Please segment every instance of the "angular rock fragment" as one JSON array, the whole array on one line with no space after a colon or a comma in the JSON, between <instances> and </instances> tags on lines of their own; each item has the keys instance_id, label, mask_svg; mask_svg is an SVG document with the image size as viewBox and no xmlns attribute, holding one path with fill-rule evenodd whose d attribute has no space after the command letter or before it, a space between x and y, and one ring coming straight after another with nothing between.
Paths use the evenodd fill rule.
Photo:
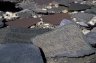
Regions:
<instances>
[{"instance_id":1,"label":"angular rock fragment","mask_svg":"<svg viewBox=\"0 0 96 63\"><path fill-rule=\"evenodd\" d=\"M75 24L68 24L70 25L63 26L60 28L56 29L51 32L44 34L41 35L36 37L37 38L32 39L33 44L41 48L42 48L42 49L44 52L46 57L65 57L63 56L70 57L78 57L88 55L94 53L94 49L92 48L91 47L87 42L86 44L86 40L85 42L84 37L80 29L78 28L80 27Z\"/></svg>"},{"instance_id":2,"label":"angular rock fragment","mask_svg":"<svg viewBox=\"0 0 96 63\"><path fill-rule=\"evenodd\" d=\"M39 48L31 44L0 44L0 63L43 63L43 61Z\"/></svg>"}]
</instances>

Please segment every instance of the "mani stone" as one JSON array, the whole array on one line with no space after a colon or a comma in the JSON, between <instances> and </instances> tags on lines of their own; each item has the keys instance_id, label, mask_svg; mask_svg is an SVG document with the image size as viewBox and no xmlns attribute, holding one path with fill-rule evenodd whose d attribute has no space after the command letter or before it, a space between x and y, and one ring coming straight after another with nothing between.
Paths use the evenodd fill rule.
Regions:
<instances>
[{"instance_id":1,"label":"mani stone","mask_svg":"<svg viewBox=\"0 0 96 63\"><path fill-rule=\"evenodd\" d=\"M63 26L52 31L45 34L43 34L39 36L37 36L33 39L30 40L33 42L34 46L35 45L41 48L42 48L43 52L44 52L46 57L65 57L63 56L70 57L78 57L88 55L94 53L94 49L87 43L86 42L84 39L84 37L80 29L79 30L79 26L73 23L70 24L65 26Z\"/></svg>"},{"instance_id":2,"label":"mani stone","mask_svg":"<svg viewBox=\"0 0 96 63\"><path fill-rule=\"evenodd\" d=\"M0 44L0 63L43 63L43 61L39 48L31 44L21 44L23 43L19 44L13 44L9 43L11 44Z\"/></svg>"}]
</instances>

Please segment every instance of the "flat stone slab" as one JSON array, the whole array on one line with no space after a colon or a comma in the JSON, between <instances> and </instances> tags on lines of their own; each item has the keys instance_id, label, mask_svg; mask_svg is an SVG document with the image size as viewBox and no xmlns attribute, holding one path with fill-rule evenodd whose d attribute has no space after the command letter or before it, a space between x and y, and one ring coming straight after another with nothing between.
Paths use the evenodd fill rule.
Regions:
<instances>
[{"instance_id":1,"label":"flat stone slab","mask_svg":"<svg viewBox=\"0 0 96 63\"><path fill-rule=\"evenodd\" d=\"M31 40L32 36L33 38L37 36L38 35L51 31L53 29L47 29L35 28L31 29L19 28L4 28L0 29L0 43L31 43L32 44Z\"/></svg>"},{"instance_id":2,"label":"flat stone slab","mask_svg":"<svg viewBox=\"0 0 96 63\"><path fill-rule=\"evenodd\" d=\"M34 38L35 39L32 39L33 44L41 48L42 48L42 49L44 52L46 57L64 57L62 56L71 57L78 57L88 55L94 53L93 47L92 49L91 47L84 39L84 37L81 31L81 28L80 30L78 25L77 27L77 25L72 23L73 24L65 25L67 26L62 26L62 27L52 31L45 34L43 34Z\"/></svg>"},{"instance_id":3,"label":"flat stone slab","mask_svg":"<svg viewBox=\"0 0 96 63\"><path fill-rule=\"evenodd\" d=\"M20 43L22 44L0 44L0 63L43 63L43 61L39 48L31 44L24 44Z\"/></svg>"},{"instance_id":4,"label":"flat stone slab","mask_svg":"<svg viewBox=\"0 0 96 63\"><path fill-rule=\"evenodd\" d=\"M47 58L47 63L96 63L96 54L94 54L92 55L79 58L73 58L61 57L49 58Z\"/></svg>"},{"instance_id":5,"label":"flat stone slab","mask_svg":"<svg viewBox=\"0 0 96 63\"><path fill-rule=\"evenodd\" d=\"M84 4L75 3L71 3L69 6L69 10L74 11L78 11L85 10L91 8L91 6Z\"/></svg>"},{"instance_id":6,"label":"flat stone slab","mask_svg":"<svg viewBox=\"0 0 96 63\"><path fill-rule=\"evenodd\" d=\"M80 13L71 14L72 17L76 18L78 22L83 22L88 23L95 15L94 14L84 13L78 12Z\"/></svg>"}]
</instances>

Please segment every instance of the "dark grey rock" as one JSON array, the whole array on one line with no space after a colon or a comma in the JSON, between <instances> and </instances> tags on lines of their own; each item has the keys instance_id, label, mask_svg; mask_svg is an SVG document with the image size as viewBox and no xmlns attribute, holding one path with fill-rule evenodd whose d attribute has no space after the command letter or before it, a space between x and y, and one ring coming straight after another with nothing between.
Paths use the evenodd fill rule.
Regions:
<instances>
[{"instance_id":1,"label":"dark grey rock","mask_svg":"<svg viewBox=\"0 0 96 63\"><path fill-rule=\"evenodd\" d=\"M0 29L0 43L32 43L31 40L32 36L33 38L36 37L38 35L45 33L52 30L53 29L45 29L35 28L31 29L19 28L2 28L4 29Z\"/></svg>"},{"instance_id":2,"label":"dark grey rock","mask_svg":"<svg viewBox=\"0 0 96 63\"><path fill-rule=\"evenodd\" d=\"M0 44L0 63L43 63L43 61L39 48L31 44Z\"/></svg>"},{"instance_id":3,"label":"dark grey rock","mask_svg":"<svg viewBox=\"0 0 96 63\"><path fill-rule=\"evenodd\" d=\"M1 20L0 22L0 27L1 29L4 25L4 24Z\"/></svg>"},{"instance_id":4,"label":"dark grey rock","mask_svg":"<svg viewBox=\"0 0 96 63\"><path fill-rule=\"evenodd\" d=\"M33 15L34 15L36 14L32 11L27 9L23 9L25 10L22 10L16 13L18 17L19 16L21 18L30 18L31 16L31 19Z\"/></svg>"},{"instance_id":5,"label":"dark grey rock","mask_svg":"<svg viewBox=\"0 0 96 63\"><path fill-rule=\"evenodd\" d=\"M96 54L94 54L92 55L79 58L73 58L61 57L49 58L47 58L47 63L96 63Z\"/></svg>"},{"instance_id":6,"label":"dark grey rock","mask_svg":"<svg viewBox=\"0 0 96 63\"><path fill-rule=\"evenodd\" d=\"M84 12L96 15L96 7L92 7L94 8L88 9Z\"/></svg>"},{"instance_id":7,"label":"dark grey rock","mask_svg":"<svg viewBox=\"0 0 96 63\"><path fill-rule=\"evenodd\" d=\"M84 0L54 0L57 2L62 5L69 6L69 4L75 2L75 1L80 2Z\"/></svg>"},{"instance_id":8,"label":"dark grey rock","mask_svg":"<svg viewBox=\"0 0 96 63\"><path fill-rule=\"evenodd\" d=\"M33 44L41 48L42 48L42 49L44 52L46 57L64 57L62 56L71 57L76 57L88 55L94 53L94 51L88 43L86 43L86 40L85 42L84 37L80 29L78 28L80 27L75 24L68 24L70 25L62 26L62 27L52 31L53 32L51 32L44 34L41 35L36 37L32 40Z\"/></svg>"},{"instance_id":9,"label":"dark grey rock","mask_svg":"<svg viewBox=\"0 0 96 63\"><path fill-rule=\"evenodd\" d=\"M4 25L3 20L5 20L1 17L3 16L0 16L0 27L1 29Z\"/></svg>"},{"instance_id":10,"label":"dark grey rock","mask_svg":"<svg viewBox=\"0 0 96 63\"><path fill-rule=\"evenodd\" d=\"M56 0L34 0L36 4L41 5L39 6L43 6L44 4L44 6L48 5L48 4L53 2L54 1Z\"/></svg>"},{"instance_id":11,"label":"dark grey rock","mask_svg":"<svg viewBox=\"0 0 96 63\"><path fill-rule=\"evenodd\" d=\"M2 11L0 11L0 16L3 16L4 12Z\"/></svg>"},{"instance_id":12,"label":"dark grey rock","mask_svg":"<svg viewBox=\"0 0 96 63\"><path fill-rule=\"evenodd\" d=\"M77 22L82 22L80 24L81 26L85 26L85 25L86 24L86 25L87 25L90 20L95 16L94 14L84 13L78 12L80 13L76 13L71 15L72 17L77 19ZM84 23L85 23L84 25L83 22Z\"/></svg>"},{"instance_id":13,"label":"dark grey rock","mask_svg":"<svg viewBox=\"0 0 96 63\"><path fill-rule=\"evenodd\" d=\"M57 0L55 1L62 5L67 6L69 6L69 2L70 3L73 1L65 0Z\"/></svg>"},{"instance_id":14,"label":"dark grey rock","mask_svg":"<svg viewBox=\"0 0 96 63\"><path fill-rule=\"evenodd\" d=\"M72 11L78 11L85 10L91 8L91 6L84 4L75 3L71 3L69 6L69 10Z\"/></svg>"},{"instance_id":15,"label":"dark grey rock","mask_svg":"<svg viewBox=\"0 0 96 63\"><path fill-rule=\"evenodd\" d=\"M57 8L48 9L47 12L49 13L62 13L62 11L67 9L67 7L61 6L60 6Z\"/></svg>"},{"instance_id":16,"label":"dark grey rock","mask_svg":"<svg viewBox=\"0 0 96 63\"><path fill-rule=\"evenodd\" d=\"M87 42L93 45L95 45L96 43L96 28L94 28L90 33L86 35L86 38Z\"/></svg>"}]
</instances>

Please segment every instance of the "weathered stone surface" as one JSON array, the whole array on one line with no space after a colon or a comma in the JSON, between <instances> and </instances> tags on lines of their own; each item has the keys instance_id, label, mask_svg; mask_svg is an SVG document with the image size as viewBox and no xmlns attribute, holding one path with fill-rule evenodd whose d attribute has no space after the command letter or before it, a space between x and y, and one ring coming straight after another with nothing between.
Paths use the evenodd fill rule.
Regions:
<instances>
[{"instance_id":1,"label":"weathered stone surface","mask_svg":"<svg viewBox=\"0 0 96 63\"><path fill-rule=\"evenodd\" d=\"M24 44L20 43L22 44L0 44L0 63L43 63L43 61L39 48L31 44Z\"/></svg>"},{"instance_id":2,"label":"weathered stone surface","mask_svg":"<svg viewBox=\"0 0 96 63\"><path fill-rule=\"evenodd\" d=\"M87 25L90 20L96 15L87 13L82 13L78 12L80 13L71 14L72 17L75 18L76 18L76 22L81 22L82 27L84 22L86 25Z\"/></svg>"},{"instance_id":3,"label":"weathered stone surface","mask_svg":"<svg viewBox=\"0 0 96 63\"><path fill-rule=\"evenodd\" d=\"M92 55L79 58L73 58L61 57L51 58L47 58L47 63L96 63L96 54L94 54Z\"/></svg>"},{"instance_id":4,"label":"weathered stone surface","mask_svg":"<svg viewBox=\"0 0 96 63\"><path fill-rule=\"evenodd\" d=\"M91 6L84 4L75 3L71 3L69 6L69 10L74 11L78 11L85 10L91 8Z\"/></svg>"},{"instance_id":5,"label":"weathered stone surface","mask_svg":"<svg viewBox=\"0 0 96 63\"><path fill-rule=\"evenodd\" d=\"M23 9L25 10L22 10L18 12L16 12L17 16L21 18L30 18L31 16L31 18L36 14L32 11L27 9Z\"/></svg>"},{"instance_id":6,"label":"weathered stone surface","mask_svg":"<svg viewBox=\"0 0 96 63\"><path fill-rule=\"evenodd\" d=\"M33 38L37 36L38 35L45 33L49 31L51 31L51 29L45 29L35 28L31 29L19 28L4 28L0 29L0 43L31 43L32 44L31 40L32 36Z\"/></svg>"},{"instance_id":7,"label":"weathered stone surface","mask_svg":"<svg viewBox=\"0 0 96 63\"><path fill-rule=\"evenodd\" d=\"M94 28L90 33L86 35L86 41L91 44L94 45L96 44L96 28Z\"/></svg>"},{"instance_id":8,"label":"weathered stone surface","mask_svg":"<svg viewBox=\"0 0 96 63\"><path fill-rule=\"evenodd\" d=\"M42 48L42 49L44 52L46 57L60 57L64 56L71 57L76 57L88 55L94 53L94 51L88 43L86 43L86 40L85 42L84 37L81 31L77 25L75 24L68 24L70 25L62 26L62 27L52 31L52 32L47 33L40 36L38 36L32 40L33 44L41 48Z\"/></svg>"}]
</instances>

